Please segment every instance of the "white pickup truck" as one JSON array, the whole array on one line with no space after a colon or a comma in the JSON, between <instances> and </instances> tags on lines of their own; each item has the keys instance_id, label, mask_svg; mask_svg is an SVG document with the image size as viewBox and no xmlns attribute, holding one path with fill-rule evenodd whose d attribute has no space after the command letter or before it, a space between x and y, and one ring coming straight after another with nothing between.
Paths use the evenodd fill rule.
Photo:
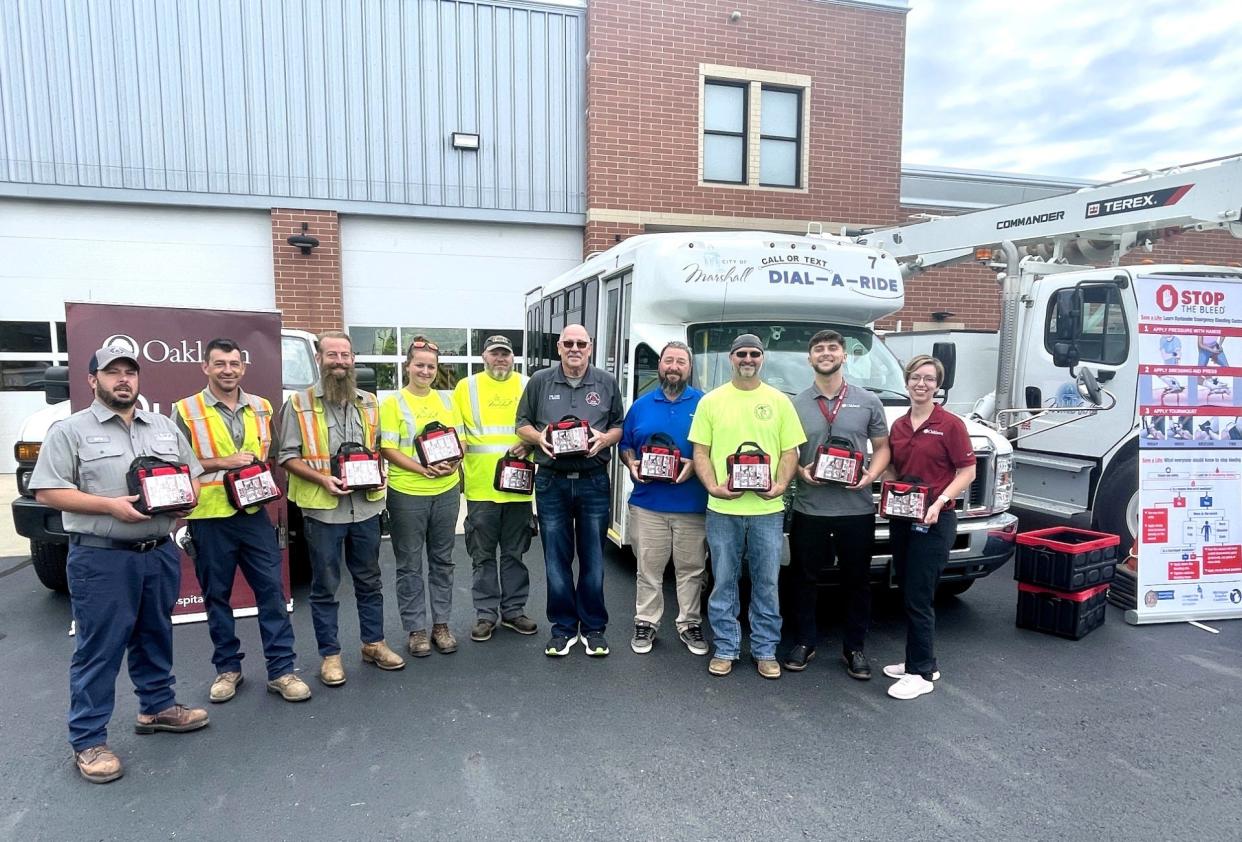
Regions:
<instances>
[{"instance_id":1,"label":"white pickup truck","mask_svg":"<svg viewBox=\"0 0 1242 842\"><path fill-rule=\"evenodd\" d=\"M51 590L66 592L68 588L66 569L68 538L61 521L60 512L37 502L28 487L30 479L41 445L48 430L54 422L68 417L71 412L67 394L66 372L62 369L59 373L61 380L57 389L57 370L49 369L48 401L53 404L28 417L23 424L14 450L17 463L16 479L19 496L12 502L12 516L17 533L30 541L32 564L41 582ZM290 392L310 387L318 378L318 368L315 359L315 336L304 331L285 329L281 331L282 383L285 398ZM297 532L295 528L282 531L282 537L288 538L292 557L297 555L294 545Z\"/></svg>"}]
</instances>

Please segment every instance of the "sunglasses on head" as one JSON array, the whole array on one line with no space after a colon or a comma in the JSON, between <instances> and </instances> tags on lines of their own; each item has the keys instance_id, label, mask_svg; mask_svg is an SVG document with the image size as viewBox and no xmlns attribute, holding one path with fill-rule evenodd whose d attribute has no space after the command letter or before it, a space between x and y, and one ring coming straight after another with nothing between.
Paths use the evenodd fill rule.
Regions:
<instances>
[{"instance_id":1,"label":"sunglasses on head","mask_svg":"<svg viewBox=\"0 0 1242 842\"><path fill-rule=\"evenodd\" d=\"M431 341L423 340L416 340L410 343L410 349L413 350L429 349L438 353L439 347Z\"/></svg>"},{"instance_id":2,"label":"sunglasses on head","mask_svg":"<svg viewBox=\"0 0 1242 842\"><path fill-rule=\"evenodd\" d=\"M575 348L580 349L586 349L590 344L590 340L561 340L560 342L561 346L567 349L571 349Z\"/></svg>"},{"instance_id":3,"label":"sunglasses on head","mask_svg":"<svg viewBox=\"0 0 1242 842\"><path fill-rule=\"evenodd\" d=\"M740 350L733 353L740 359L757 359L763 357L763 352L758 350L750 351Z\"/></svg>"}]
</instances>

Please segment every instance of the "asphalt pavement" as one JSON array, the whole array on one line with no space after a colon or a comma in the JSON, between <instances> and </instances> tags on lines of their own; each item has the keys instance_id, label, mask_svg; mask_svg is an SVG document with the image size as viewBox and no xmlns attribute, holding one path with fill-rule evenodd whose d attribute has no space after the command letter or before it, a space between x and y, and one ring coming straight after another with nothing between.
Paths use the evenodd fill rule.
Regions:
<instances>
[{"instance_id":1,"label":"asphalt pavement","mask_svg":"<svg viewBox=\"0 0 1242 842\"><path fill-rule=\"evenodd\" d=\"M804 673L764 681L747 660L725 679L708 676L705 658L689 655L672 632L673 591L667 589L668 617L651 655L630 652L634 573L625 556L610 556L607 577L611 657L547 659L542 563L537 541L528 557L534 572L530 613L542 626L534 638L499 629L488 643L470 642L469 559L458 539L453 629L461 641L458 653L411 660L403 671L389 673L361 664L355 643L345 645L346 686L321 686L304 586L295 589L298 650L315 697L296 706L266 692L255 620L240 620L246 682L233 702L210 707L211 725L198 733L137 736L131 730L137 704L123 673L109 741L127 767L122 780L99 787L77 777L66 741L67 668L73 645L68 599L46 591L20 557L0 561L0 839L285 839L652 840L710 839L1237 839L1242 733L1237 720L1242 687L1242 621L1216 623L1218 636L1186 625L1129 627L1111 606L1105 626L1078 643L1014 628L1015 586L1009 566L939 608L937 645L943 677L932 694L908 703L888 699L879 667L902 659L904 630L898 602L880 598L867 650L878 678L862 683L846 676L838 659L840 606L827 599L819 656ZM205 705L213 672L206 626L198 623L175 630L179 701ZM393 594L391 550L384 544L387 629L394 648L404 643ZM342 588L342 641L357 641L357 621L348 587Z\"/></svg>"}]
</instances>

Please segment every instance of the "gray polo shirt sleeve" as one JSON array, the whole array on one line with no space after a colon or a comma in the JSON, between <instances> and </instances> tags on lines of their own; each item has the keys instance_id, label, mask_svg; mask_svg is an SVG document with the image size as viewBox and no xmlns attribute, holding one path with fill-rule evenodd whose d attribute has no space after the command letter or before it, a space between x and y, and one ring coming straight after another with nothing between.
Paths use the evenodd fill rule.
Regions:
<instances>
[{"instance_id":1,"label":"gray polo shirt sleeve","mask_svg":"<svg viewBox=\"0 0 1242 842\"><path fill-rule=\"evenodd\" d=\"M39 455L29 483L29 489L79 488L77 468L77 447L71 440L63 421L54 424L49 430L41 447Z\"/></svg>"},{"instance_id":2,"label":"gray polo shirt sleeve","mask_svg":"<svg viewBox=\"0 0 1242 842\"><path fill-rule=\"evenodd\" d=\"M276 449L278 463L282 464L290 459L301 456L302 448L301 430L297 418L297 412L293 409L290 398L283 404L279 414L279 419Z\"/></svg>"},{"instance_id":3,"label":"gray polo shirt sleeve","mask_svg":"<svg viewBox=\"0 0 1242 842\"><path fill-rule=\"evenodd\" d=\"M545 369L535 373L529 378L520 397L516 413L516 427L533 426L539 429L548 422L539 422L539 412L542 402L543 385L548 377L543 373L549 370Z\"/></svg>"},{"instance_id":4,"label":"gray polo shirt sleeve","mask_svg":"<svg viewBox=\"0 0 1242 842\"><path fill-rule=\"evenodd\" d=\"M871 405L871 416L868 428L868 436L873 439L889 436L889 429L882 401L872 393L873 401Z\"/></svg>"},{"instance_id":5,"label":"gray polo shirt sleeve","mask_svg":"<svg viewBox=\"0 0 1242 842\"><path fill-rule=\"evenodd\" d=\"M192 477L196 478L203 474L204 470L198 458L188 440L188 436L179 429L173 423L173 427L177 434L177 438L179 455L179 461L183 464L189 466Z\"/></svg>"},{"instance_id":6,"label":"gray polo shirt sleeve","mask_svg":"<svg viewBox=\"0 0 1242 842\"><path fill-rule=\"evenodd\" d=\"M611 382L611 395L606 432L623 426L624 422L624 408L623 401L619 384L617 380L609 375L608 378Z\"/></svg>"}]
</instances>

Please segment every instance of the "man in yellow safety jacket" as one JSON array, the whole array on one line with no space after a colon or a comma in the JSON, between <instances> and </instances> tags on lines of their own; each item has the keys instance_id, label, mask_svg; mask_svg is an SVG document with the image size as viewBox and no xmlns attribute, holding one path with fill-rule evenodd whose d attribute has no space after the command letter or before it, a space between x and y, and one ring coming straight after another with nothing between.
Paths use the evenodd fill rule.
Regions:
<instances>
[{"instance_id":1,"label":"man in yellow safety jacket","mask_svg":"<svg viewBox=\"0 0 1242 842\"><path fill-rule=\"evenodd\" d=\"M379 563L380 519L384 506L385 488L351 491L331 471L331 460L346 443L359 444L378 455L379 407L375 395L356 388L353 347L347 334L331 330L320 335L316 357L322 375L318 385L290 396L281 415L278 460L289 474L289 500L301 509L312 574L309 602L321 657L320 680L329 687L346 683L338 638L336 591L340 585L342 548L345 564L352 576L360 625L362 660L389 671L404 668L404 659L390 649L384 640L382 583Z\"/></svg>"},{"instance_id":2,"label":"man in yellow safety jacket","mask_svg":"<svg viewBox=\"0 0 1242 842\"><path fill-rule=\"evenodd\" d=\"M202 592L214 648L213 659L217 674L208 694L214 704L232 699L242 681L240 642L236 634L230 597L238 567L255 596L261 637L267 665L268 690L291 702L310 699L310 689L294 672L294 633L287 613L281 570L281 556L274 528L262 504L239 509L234 506L225 490L225 473L267 461L271 442L272 408L268 400L242 391L240 383L247 369L241 348L231 339L217 338L207 344L202 369L208 381L205 390L176 402L171 417L186 437L203 466L199 503L189 517L196 575Z\"/></svg>"},{"instance_id":3,"label":"man in yellow safety jacket","mask_svg":"<svg viewBox=\"0 0 1242 842\"><path fill-rule=\"evenodd\" d=\"M485 339L482 357L485 370L458 383L453 398L463 423L465 456L463 463L467 509L464 539L473 564L472 595L477 619L470 634L473 641L489 640L498 621L505 627L524 635L535 635L538 625L523 613L529 592L529 573L522 557L531 544L531 495L497 490L493 485L498 462L506 455L524 457L528 450L515 431L516 409L527 379L514 370L513 347L507 336L497 335Z\"/></svg>"}]
</instances>

